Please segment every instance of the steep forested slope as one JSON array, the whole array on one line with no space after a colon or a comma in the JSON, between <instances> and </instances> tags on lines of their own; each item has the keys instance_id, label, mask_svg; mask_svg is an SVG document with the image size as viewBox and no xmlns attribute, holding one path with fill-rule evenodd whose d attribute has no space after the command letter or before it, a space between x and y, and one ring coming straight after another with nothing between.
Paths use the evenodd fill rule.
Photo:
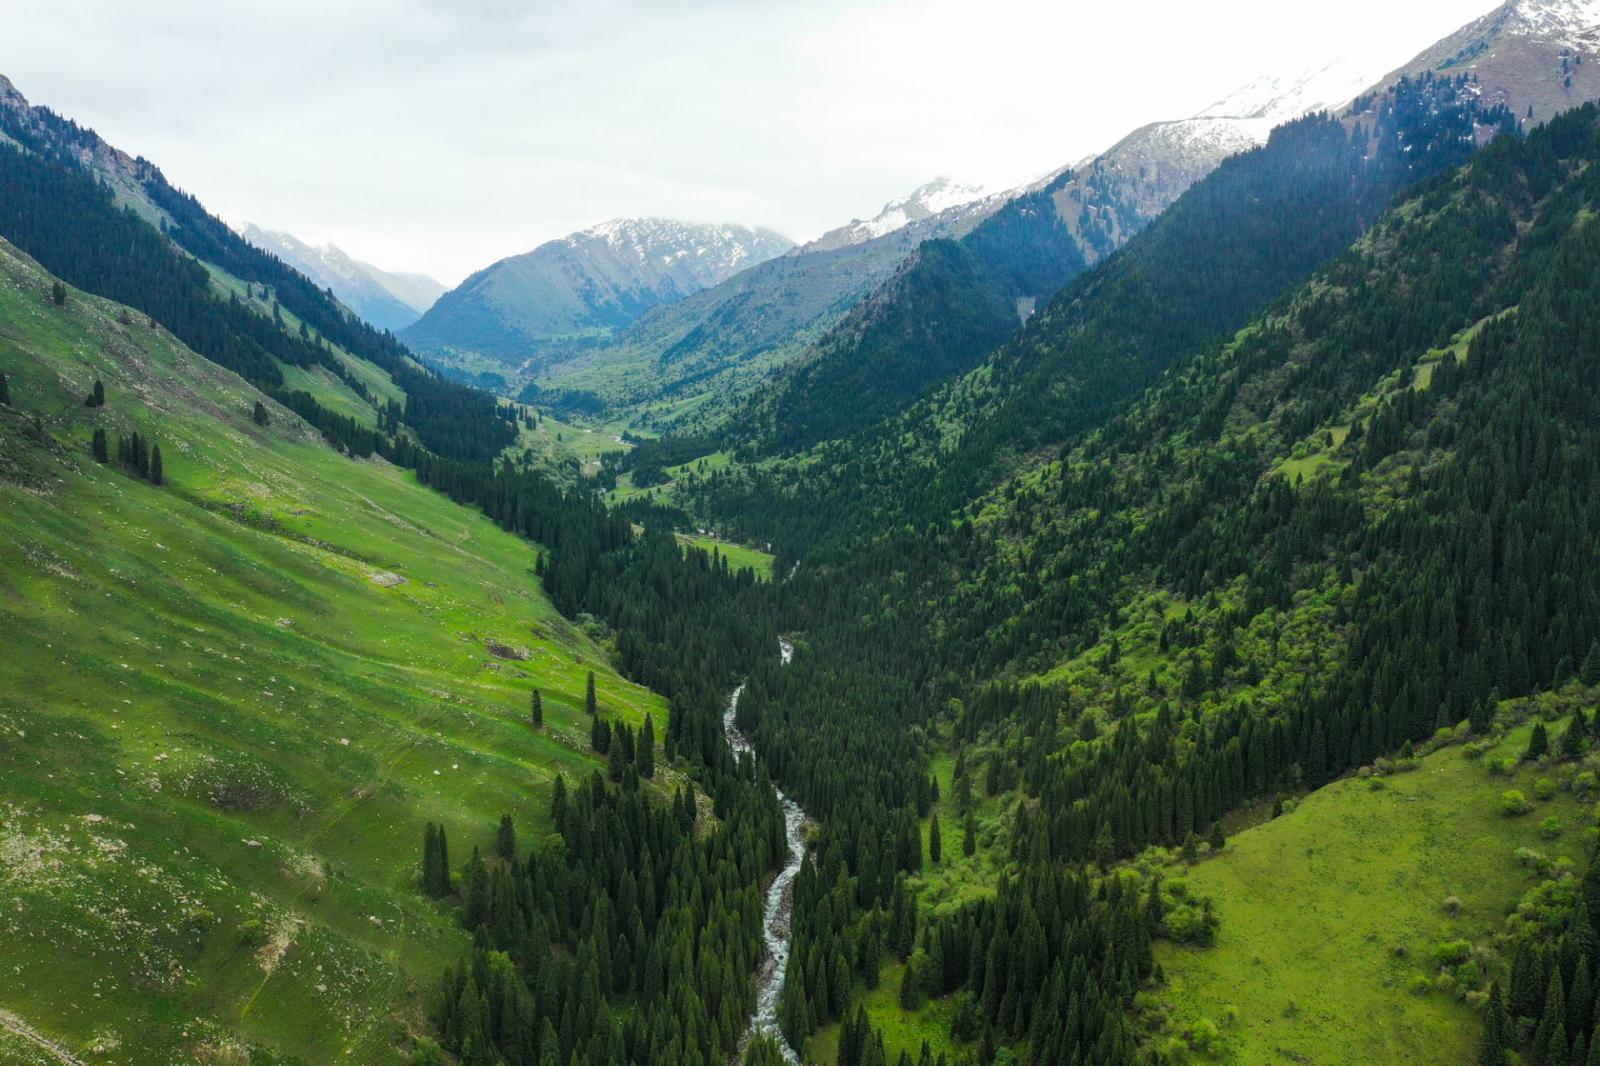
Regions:
<instances>
[{"instance_id":1,"label":"steep forested slope","mask_svg":"<svg viewBox=\"0 0 1600 1066\"><path fill-rule=\"evenodd\" d=\"M930 509L878 540L811 554L789 588L806 640L788 672L758 671L741 710L794 789L830 816L822 852L861 876L901 849L901 813L927 809L924 731L939 728L988 764L986 788L1020 800L997 846L1029 871L1181 843L1253 796L1318 786L1348 769L1462 722L1479 735L1499 729L1497 698L1568 683L1600 637L1600 585L1596 585L1597 310L1600 114L1591 105L1521 139L1503 138L1463 168L1427 181L1396 205L1349 251L1227 343L1199 346L1128 408L1041 464L941 516ZM1006 958L1026 936L992 949L998 968L964 972L947 964L932 989L973 994L1001 1042L1067 1039L1039 1021ZM872 752L877 774L852 774L849 753ZM863 793L879 798L882 809L851 807ZM1053 964L1071 967L1077 948L1066 947Z\"/></svg>"}]
</instances>

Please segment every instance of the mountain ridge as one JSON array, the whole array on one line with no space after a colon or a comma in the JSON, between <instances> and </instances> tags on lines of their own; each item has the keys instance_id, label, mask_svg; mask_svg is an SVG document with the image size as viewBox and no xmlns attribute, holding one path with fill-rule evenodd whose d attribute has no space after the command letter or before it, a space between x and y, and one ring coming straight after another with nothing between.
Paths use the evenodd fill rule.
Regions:
<instances>
[{"instance_id":1,"label":"mountain ridge","mask_svg":"<svg viewBox=\"0 0 1600 1066\"><path fill-rule=\"evenodd\" d=\"M244 238L264 250L269 251L334 293L345 305L376 327L397 332L416 321L448 289L428 275L391 272L354 258L332 243L313 245L285 231L268 229L247 221L235 228Z\"/></svg>"}]
</instances>

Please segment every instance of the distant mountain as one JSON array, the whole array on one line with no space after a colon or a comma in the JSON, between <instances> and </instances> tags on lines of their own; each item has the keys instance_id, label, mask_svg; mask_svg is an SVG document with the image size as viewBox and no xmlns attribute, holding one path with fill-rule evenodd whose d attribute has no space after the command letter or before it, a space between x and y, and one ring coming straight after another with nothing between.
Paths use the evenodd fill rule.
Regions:
<instances>
[{"instance_id":1,"label":"distant mountain","mask_svg":"<svg viewBox=\"0 0 1600 1066\"><path fill-rule=\"evenodd\" d=\"M250 222L238 228L240 235L259 248L272 253L322 286L331 290L340 301L374 326L396 332L413 323L446 291L446 287L426 275L393 273L353 258L333 244L312 245L286 232L262 229Z\"/></svg>"},{"instance_id":2,"label":"distant mountain","mask_svg":"<svg viewBox=\"0 0 1600 1066\"><path fill-rule=\"evenodd\" d=\"M673 423L643 409L661 401L698 400L684 409L690 419L704 423L772 370L793 358L859 300L888 278L924 240L964 236L1002 205L1012 192L966 199L972 189L940 179L891 204L867 223L857 220L807 244L742 271L719 284L679 302L657 306L611 340L543 368L529 397L548 404L582 408L602 405L633 410L639 425L662 430Z\"/></svg>"},{"instance_id":3,"label":"distant mountain","mask_svg":"<svg viewBox=\"0 0 1600 1066\"><path fill-rule=\"evenodd\" d=\"M538 377L532 400L629 409L642 426L662 431L684 414L659 415L646 409L663 401L699 400L684 408L697 426L716 421L743 395L780 367L818 354L823 344L848 351L865 324L883 333L889 321L921 338L915 342L925 354L938 351L925 368L934 379L1003 339L1036 302L1119 246L1225 158L1264 142L1271 127L1286 118L1342 103L1371 81L1367 75L1335 63L1305 77L1255 80L1192 118L1142 126L1105 152L1026 186L996 193L941 177L888 204L870 220L857 219L699 295L646 315L612 341L550 365ZM1004 280L984 292L982 310L947 315L946 308L901 308L896 296L879 288L895 284L918 289L917 270L962 268L958 259L937 255L921 266L907 262L925 241L962 240L976 246ZM928 279L919 292L931 302L964 295L947 286L950 279ZM873 391L893 405L897 391L877 382Z\"/></svg>"},{"instance_id":4,"label":"distant mountain","mask_svg":"<svg viewBox=\"0 0 1600 1066\"><path fill-rule=\"evenodd\" d=\"M1146 124L1079 168L1067 168L1009 197L958 241L925 242L895 275L811 345L784 380L765 392L762 409L747 418L748 429L779 448L802 448L828 437L849 434L893 413L914 397L966 369L1007 339L1044 299L1118 249L1227 158L1263 145L1272 129L1285 120L1337 106L1360 90L1369 78L1337 62L1301 78L1259 78L1190 118Z\"/></svg>"},{"instance_id":5,"label":"distant mountain","mask_svg":"<svg viewBox=\"0 0 1600 1066\"><path fill-rule=\"evenodd\" d=\"M1380 82L1379 88L1386 87L1405 75L1471 75L1486 101L1505 104L1523 121L1541 122L1566 109L1600 97L1600 0L1511 0L1433 45Z\"/></svg>"},{"instance_id":6,"label":"distant mountain","mask_svg":"<svg viewBox=\"0 0 1600 1066\"><path fill-rule=\"evenodd\" d=\"M1014 192L990 194L981 186L958 183L947 177L939 177L913 191L909 196L891 201L875 216L867 220L855 219L826 233L803 247L809 251L831 250L872 240L919 223L928 223L946 230L968 219L974 224L1003 204Z\"/></svg>"},{"instance_id":7,"label":"distant mountain","mask_svg":"<svg viewBox=\"0 0 1600 1066\"><path fill-rule=\"evenodd\" d=\"M739 271L789 251L793 242L770 230L645 218L614 220L544 244L530 252L500 261L468 278L460 287L446 294L402 335L409 345L427 352L475 352L512 366L541 365L557 353L603 341L655 306L672 303L715 285Z\"/></svg>"}]
</instances>

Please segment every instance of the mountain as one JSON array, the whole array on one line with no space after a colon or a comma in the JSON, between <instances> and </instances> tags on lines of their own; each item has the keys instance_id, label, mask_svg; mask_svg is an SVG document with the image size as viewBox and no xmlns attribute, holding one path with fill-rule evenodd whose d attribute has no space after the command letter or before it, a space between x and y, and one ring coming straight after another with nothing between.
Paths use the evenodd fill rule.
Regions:
<instances>
[{"instance_id":1,"label":"mountain","mask_svg":"<svg viewBox=\"0 0 1600 1066\"><path fill-rule=\"evenodd\" d=\"M546 364L559 352L602 342L656 305L672 303L719 283L743 269L780 255L793 243L769 230L643 218L617 219L543 244L529 253L504 259L472 275L401 334L408 344L430 353L476 353L513 368Z\"/></svg>"},{"instance_id":2,"label":"mountain","mask_svg":"<svg viewBox=\"0 0 1600 1066\"><path fill-rule=\"evenodd\" d=\"M262 229L250 222L238 228L241 236L257 246L276 255L286 263L334 293L338 299L371 324L381 329L397 332L414 322L446 291L444 286L426 275L392 273L353 258L333 244L311 245L286 232Z\"/></svg>"},{"instance_id":3,"label":"mountain","mask_svg":"<svg viewBox=\"0 0 1600 1066\"><path fill-rule=\"evenodd\" d=\"M760 386L789 388L768 378L793 363L819 360L859 365L862 379L875 375L857 347L876 345L891 321L930 327L914 344L954 355L930 358L912 375L911 392L919 391L1004 339L1038 299L1112 251L1229 155L1261 143L1276 122L1353 97L1368 78L1340 63L1301 78L1258 79L1191 119L1153 123L1131 133L1105 152L1024 187L992 193L942 177L887 205L872 219L853 221L695 297L647 314L614 340L543 368L526 397L541 403L591 412L606 407L653 432L718 426L737 411L740 400ZM928 262L907 263L924 241L967 241L998 274L985 282L931 276L953 266L953 255L927 252ZM904 393L879 378L870 392L883 402L861 412L859 380L839 388L855 395L829 417L831 426L863 424L900 402ZM982 290L973 307L958 312L900 301L895 285L939 302L960 289ZM953 318L961 324L953 334L945 325Z\"/></svg>"},{"instance_id":4,"label":"mountain","mask_svg":"<svg viewBox=\"0 0 1600 1066\"><path fill-rule=\"evenodd\" d=\"M1287 118L1323 110L1353 94L1366 78L1342 64L1332 64L1312 74L1294 79L1258 79L1189 119L1146 124L1080 168L1064 170L1011 198L958 241L928 241L888 280L796 359L788 374L743 414L732 432L771 450L794 450L874 424L952 376L965 372L1012 335L1039 302L1124 245L1193 185L1229 157L1263 144L1272 129Z\"/></svg>"},{"instance_id":5,"label":"mountain","mask_svg":"<svg viewBox=\"0 0 1600 1066\"><path fill-rule=\"evenodd\" d=\"M807 250L828 250L869 241L912 225L940 217L943 229L954 228L963 219L977 220L994 210L1009 197L1008 193L987 194L981 186L958 183L947 177L940 177L919 187L907 196L888 202L878 214L867 220L857 219L827 232L804 246Z\"/></svg>"},{"instance_id":6,"label":"mountain","mask_svg":"<svg viewBox=\"0 0 1600 1066\"><path fill-rule=\"evenodd\" d=\"M610 341L544 367L526 396L548 405L592 411L604 407L626 415L634 425L659 432L677 426L715 422L766 375L799 354L810 341L892 273L923 240L965 235L1012 195L1003 193L967 200L971 188L940 179L887 206L871 223L853 223L737 274L718 285L679 302L656 307Z\"/></svg>"},{"instance_id":7,"label":"mountain","mask_svg":"<svg viewBox=\"0 0 1600 1066\"><path fill-rule=\"evenodd\" d=\"M1520 118L1539 123L1562 111L1600 96L1600 4L1597 0L1510 0L1433 45L1379 83L1381 89L1403 76L1431 72L1441 75L1469 74L1486 100L1506 105Z\"/></svg>"}]
</instances>

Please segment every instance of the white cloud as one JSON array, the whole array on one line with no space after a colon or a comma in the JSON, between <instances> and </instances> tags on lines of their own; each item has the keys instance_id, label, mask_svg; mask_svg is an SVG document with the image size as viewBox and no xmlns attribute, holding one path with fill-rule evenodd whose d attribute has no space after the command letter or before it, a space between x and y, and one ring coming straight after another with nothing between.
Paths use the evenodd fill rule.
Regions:
<instances>
[{"instance_id":1,"label":"white cloud","mask_svg":"<svg viewBox=\"0 0 1600 1066\"><path fill-rule=\"evenodd\" d=\"M427 271L450 283L495 259L611 216L646 214L769 225L800 240L878 206L938 173L1003 186L1101 149L1142 122L1191 114L1259 73L1292 73L1344 56L1384 71L1481 12L1487 0L1350 0L1313 7L1274 0L1139 3L766 0L604 0L571 4L506 0L299 0L221 5L190 0L74 0L43 17L0 0L0 67L29 97L94 127L119 146L150 158L218 213L332 241L387 268Z\"/></svg>"}]
</instances>

